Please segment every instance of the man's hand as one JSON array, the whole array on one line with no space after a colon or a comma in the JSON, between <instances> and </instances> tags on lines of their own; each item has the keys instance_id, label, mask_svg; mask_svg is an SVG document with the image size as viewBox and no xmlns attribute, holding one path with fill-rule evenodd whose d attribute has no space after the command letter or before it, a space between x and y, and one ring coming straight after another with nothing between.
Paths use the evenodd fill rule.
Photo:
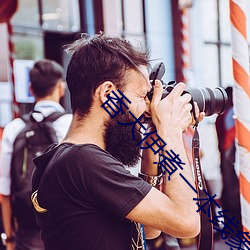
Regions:
<instances>
[{"instance_id":1,"label":"man's hand","mask_svg":"<svg viewBox=\"0 0 250 250\"><path fill-rule=\"evenodd\" d=\"M198 104L195 102L194 101L195 114L198 121L199 122L201 122L205 116L205 112L200 112L199 109ZM192 117L192 121L191 125L195 125L195 121L196 122L193 116Z\"/></svg>"},{"instance_id":2,"label":"man's hand","mask_svg":"<svg viewBox=\"0 0 250 250\"><path fill-rule=\"evenodd\" d=\"M172 133L173 132L179 134L186 130L188 126L192 123L192 115L191 113L192 105L190 104L191 96L190 94L181 95L185 88L185 83L178 83L169 94L165 98L161 100L163 89L161 81L156 80L155 85L153 96L151 103L151 113L153 122L158 130L167 130Z\"/></svg>"}]
</instances>

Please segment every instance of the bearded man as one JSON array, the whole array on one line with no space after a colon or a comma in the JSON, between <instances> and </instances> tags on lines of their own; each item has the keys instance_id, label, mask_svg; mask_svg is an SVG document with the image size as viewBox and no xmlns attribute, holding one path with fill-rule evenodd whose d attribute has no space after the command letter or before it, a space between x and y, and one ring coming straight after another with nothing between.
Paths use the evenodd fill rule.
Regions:
<instances>
[{"instance_id":1,"label":"bearded man","mask_svg":"<svg viewBox=\"0 0 250 250\"><path fill-rule=\"evenodd\" d=\"M171 180L161 181L162 175L156 162L160 162L158 153L167 156L166 150L174 152L182 162L182 173L190 184L194 186L194 182L183 144L182 134L192 122L190 97L189 93L182 95L185 85L181 83L177 84L168 96L162 99L162 83L157 80L154 88L152 102L148 98L148 92L152 91L148 72L149 64L148 53L140 51L124 39L97 34L93 36L83 35L81 39L69 46L68 50L72 55L67 71L67 82L70 93L73 116L72 123L64 140L59 145L53 145L41 156L35 159L37 170L33 180L33 187L34 191L33 200L37 213L37 218L42 230L42 238L47 250L89 249L102 250L113 250L144 249L142 224L144 226L147 238L156 238L162 231L175 237L195 237L199 232L199 219L192 189L176 174L171 176ZM161 139L160 144L165 146L164 150L158 152L145 148L142 153L141 177L133 176L124 166L134 166L140 158L140 142L145 143L149 138L144 140L142 134L143 118L139 121L140 116L151 118L158 135ZM151 131L153 139L157 135Z\"/></svg>"}]
</instances>

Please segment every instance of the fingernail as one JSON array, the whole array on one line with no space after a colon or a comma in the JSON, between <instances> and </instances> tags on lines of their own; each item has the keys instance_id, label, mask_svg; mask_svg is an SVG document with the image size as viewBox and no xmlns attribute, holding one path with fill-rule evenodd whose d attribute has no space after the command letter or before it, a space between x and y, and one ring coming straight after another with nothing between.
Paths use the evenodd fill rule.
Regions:
<instances>
[{"instance_id":1,"label":"fingernail","mask_svg":"<svg viewBox=\"0 0 250 250\"><path fill-rule=\"evenodd\" d=\"M155 86L159 86L159 82L157 81L155 81Z\"/></svg>"}]
</instances>

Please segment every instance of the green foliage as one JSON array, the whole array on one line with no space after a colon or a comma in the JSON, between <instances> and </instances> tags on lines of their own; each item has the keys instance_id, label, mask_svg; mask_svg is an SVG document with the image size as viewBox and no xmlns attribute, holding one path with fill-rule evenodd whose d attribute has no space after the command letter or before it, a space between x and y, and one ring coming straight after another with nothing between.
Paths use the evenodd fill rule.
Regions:
<instances>
[{"instance_id":1,"label":"green foliage","mask_svg":"<svg viewBox=\"0 0 250 250\"><path fill-rule=\"evenodd\" d=\"M14 43L15 51L15 58L17 59L30 60L34 60L36 57L36 47L33 41L26 39L19 39Z\"/></svg>"}]
</instances>

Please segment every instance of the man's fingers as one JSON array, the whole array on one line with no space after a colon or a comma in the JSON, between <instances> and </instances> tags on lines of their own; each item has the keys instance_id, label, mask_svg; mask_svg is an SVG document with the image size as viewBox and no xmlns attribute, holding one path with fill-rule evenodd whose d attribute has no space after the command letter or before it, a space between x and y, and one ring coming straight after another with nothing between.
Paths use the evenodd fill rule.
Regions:
<instances>
[{"instance_id":1,"label":"man's fingers","mask_svg":"<svg viewBox=\"0 0 250 250\"><path fill-rule=\"evenodd\" d=\"M201 112L199 109L197 102L194 102L196 117L197 117L199 122L201 122L205 116L205 112Z\"/></svg>"},{"instance_id":2,"label":"man's fingers","mask_svg":"<svg viewBox=\"0 0 250 250\"><path fill-rule=\"evenodd\" d=\"M190 94L186 93L179 98L182 99L184 103L189 103L191 101L192 97Z\"/></svg>"},{"instance_id":3,"label":"man's fingers","mask_svg":"<svg viewBox=\"0 0 250 250\"><path fill-rule=\"evenodd\" d=\"M161 101L163 89L161 81L157 80L156 79L155 83L153 95L151 103L154 105L152 106L157 106L160 101Z\"/></svg>"},{"instance_id":4,"label":"man's fingers","mask_svg":"<svg viewBox=\"0 0 250 250\"><path fill-rule=\"evenodd\" d=\"M197 102L194 102L195 112L196 117L198 118L199 114L200 110L199 112L199 108Z\"/></svg>"},{"instance_id":5,"label":"man's fingers","mask_svg":"<svg viewBox=\"0 0 250 250\"><path fill-rule=\"evenodd\" d=\"M185 89L186 85L182 82L181 82L177 84L170 93L169 96L169 97L173 98L177 98L177 97L181 96L181 95Z\"/></svg>"},{"instance_id":6,"label":"man's fingers","mask_svg":"<svg viewBox=\"0 0 250 250\"><path fill-rule=\"evenodd\" d=\"M197 102L194 102L195 112L196 116L198 120L198 122L201 122L205 116L205 112L200 112Z\"/></svg>"}]
</instances>

